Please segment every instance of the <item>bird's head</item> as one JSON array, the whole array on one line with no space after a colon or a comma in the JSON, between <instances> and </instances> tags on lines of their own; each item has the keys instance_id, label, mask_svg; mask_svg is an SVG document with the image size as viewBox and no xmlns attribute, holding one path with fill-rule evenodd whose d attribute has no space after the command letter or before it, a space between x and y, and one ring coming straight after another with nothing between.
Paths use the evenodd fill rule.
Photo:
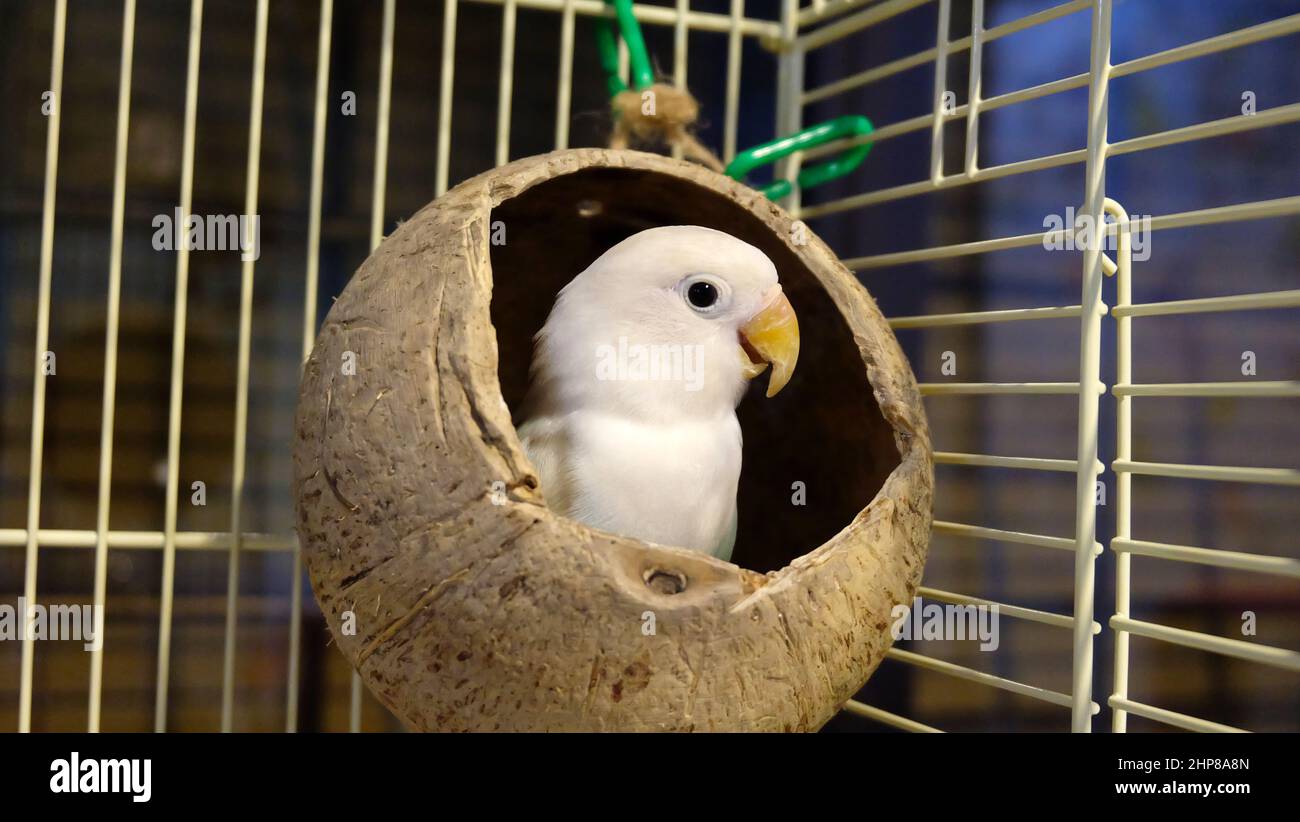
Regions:
<instances>
[{"instance_id":1,"label":"bird's head","mask_svg":"<svg viewBox=\"0 0 1300 822\"><path fill-rule=\"evenodd\" d=\"M724 232L697 226L671 226L645 230L613 246L563 289L538 339L533 378L566 395L570 403L618 405L621 410L649 416L696 411L704 415L734 408L744 393L745 384L772 365L766 396L772 397L789 382L799 354L799 329L792 306L782 291L775 266L762 251Z\"/></svg>"}]
</instances>

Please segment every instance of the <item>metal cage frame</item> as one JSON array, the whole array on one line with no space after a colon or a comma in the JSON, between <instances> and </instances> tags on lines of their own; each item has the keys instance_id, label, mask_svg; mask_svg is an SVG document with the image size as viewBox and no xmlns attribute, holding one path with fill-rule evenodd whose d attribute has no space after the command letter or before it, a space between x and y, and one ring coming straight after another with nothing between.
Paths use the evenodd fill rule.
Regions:
<instances>
[{"instance_id":1,"label":"metal cage frame","mask_svg":"<svg viewBox=\"0 0 1300 822\"><path fill-rule=\"evenodd\" d=\"M1300 579L1300 560L1134 538L1131 520L1133 474L1300 486L1298 470L1137 462L1131 459L1131 416L1134 397L1300 397L1300 382L1132 383L1132 321L1147 316L1300 307L1300 290L1133 304L1128 215L1104 191L1107 158L1300 121L1300 102L1109 143L1108 83L1117 78L1300 32L1300 13L1115 64L1111 64L1112 0L1073 0L985 29L983 0L972 0L971 34L950 40L951 0L785 0L779 22L746 17L744 0L731 0L729 15L692 11L687 0L669 6L637 5L638 20L674 30L673 82L686 85L687 34L695 30L728 34L723 158L735 157L743 38L757 38L779 55L776 134L794 133L802 125L802 107L930 63L934 73L933 112L883 125L865 138L842 140L791 158L777 173L792 180L805 160L927 129L932 133L929 178L802 208L797 192L786 202L794 218L812 219L960 186L1082 162L1086 169L1085 210L1098 226L1106 213L1119 250L1114 262L1098 247L1085 248L1081 299L1077 305L892 317L893 328L923 328L1075 318L1081 326L1077 373L1071 382L922 383L923 395L1078 395L1077 442L1073 458L1051 459L938 451L938 464L1070 473L1076 476L1074 532L1070 537L1008 531L966 523L935 521L935 533L1074 553L1073 613L1052 613L924 587L921 594L942 602L998 606L1003 615L1071 630L1072 690L1060 693L898 648L887 659L1069 708L1073 731L1088 731L1100 707L1093 697L1095 559L1101 554L1093 488L1104 467L1098 459L1102 318L1108 311L1117 320L1117 457L1109 467L1116 472L1116 603L1108 624L1116 632L1112 730L1125 731L1128 714L1195 731L1239 730L1132 699L1128 688L1129 638L1133 635L1300 672L1298 652L1132 619L1130 557L1136 555ZM109 526L127 149L136 2L124 0L115 150L96 528L92 530L40 529L46 386L40 359L48 347L60 115L57 105L48 120L42 211L26 528L0 530L0 546L25 548L24 596L36 603L40 549L91 549L94 553L94 601L101 631L109 549L163 552L155 730L166 730L175 557L180 550L222 551L229 555L221 730L232 731L239 563L242 551L289 551L299 569L299 548L294 535L245 532L240 503L244 486L254 261L245 260L242 269L230 528L222 532L178 532L180 437L189 249L177 249L170 389L164 530L156 532L113 531ZM457 8L460 2L500 4L503 14L496 162L508 160L516 10L523 7L562 14L555 146L568 147L575 16L609 14L603 0L445 0L436 157L436 194L448 188ZM1087 144L1075 150L989 167L979 166L978 124L981 113L1083 87L1088 89ZM984 44L1077 13L1091 16L1090 71L983 99L980 92ZM930 2L939 4L935 46L809 90L804 83L804 60L808 53ZM333 0L320 0L302 352L310 352L316 331L322 192ZM370 247L382 240L396 0L384 0ZM1066 229L845 259L853 271L1029 247L1066 235ZM203 0L190 0L180 208L191 213ZM1300 195L1153 217L1149 229L1160 230L1300 215ZM257 0L245 213L256 215L269 0ZM290 590L291 616L285 730L297 730L302 573L295 573ZM944 109L948 59L969 51L968 103ZM67 0L55 0L50 89L61 99ZM967 128L963 171L943 173L944 124L963 120ZM22 645L18 730L31 730L34 648ZM87 730L100 729L103 647L92 650ZM850 700L845 709L886 725L913 731L938 730L914 720ZM360 730L362 687L353 674L350 728ZM1118 274L1118 305L1102 302L1105 275Z\"/></svg>"}]
</instances>

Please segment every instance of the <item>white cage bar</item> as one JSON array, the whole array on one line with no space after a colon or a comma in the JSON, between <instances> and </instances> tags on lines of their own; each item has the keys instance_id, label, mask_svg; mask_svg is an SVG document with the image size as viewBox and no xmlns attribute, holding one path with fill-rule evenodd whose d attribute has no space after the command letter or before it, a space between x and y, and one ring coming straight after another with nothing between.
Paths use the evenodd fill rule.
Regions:
<instances>
[{"instance_id":1,"label":"white cage bar","mask_svg":"<svg viewBox=\"0 0 1300 822\"><path fill-rule=\"evenodd\" d=\"M1131 615L1132 556L1139 555L1170 562L1194 563L1295 579L1300 578L1300 560L1214 548L1179 545L1132 539L1132 477L1136 474L1204 480L1300 486L1300 470L1150 463L1132 461L1132 405L1135 397L1220 397L1271 398L1300 396L1300 382L1260 381L1219 383L1133 384L1133 318L1295 307L1300 296L1294 290L1146 304L1132 303L1133 269L1128 250L1131 227L1129 216L1116 206L1114 230L1119 234L1120 258L1117 267L1117 304L1113 311L1117 325L1117 384L1112 388L1117 408L1117 448L1113 466L1117 479L1116 530L1110 546L1116 555L1116 609L1108 624L1115 632L1114 688L1108 702L1112 710L1112 731L1126 732L1129 713L1170 726L1198 732L1232 732L1244 730L1133 700L1129 692L1130 636L1137 636L1296 672L1300 670L1300 652L1132 619ZM1241 213L1252 213L1248 204Z\"/></svg>"},{"instance_id":2,"label":"white cage bar","mask_svg":"<svg viewBox=\"0 0 1300 822\"><path fill-rule=\"evenodd\" d=\"M62 99L62 85L66 28L66 0L58 0L55 7L50 86L55 104L49 116L47 135L38 283L37 326L34 351L32 416L27 513L25 572L23 589L26 602L35 602L37 593L38 531L39 527L46 389L43 357L48 348L55 206ZM30 731L34 653L34 642L24 642L21 649L19 711L18 722L20 731Z\"/></svg>"},{"instance_id":3,"label":"white cage bar","mask_svg":"<svg viewBox=\"0 0 1300 822\"><path fill-rule=\"evenodd\" d=\"M826 156L856 146L931 128L930 178L794 210L797 217L812 220L941 190L1077 163L1087 164L1085 210L1098 220L1103 209L1105 160L1109 157L1298 121L1300 103L1110 143L1107 139L1106 87L1109 80L1280 37L1300 30L1300 15L1293 15L1112 65L1110 61L1111 0L1073 0L984 30L982 0L972 0L971 35L948 41L948 3L938 0L939 38L935 47L802 92L801 103L810 105L932 62L935 76L933 112L876 128L870 135L840 141L805 152L804 159ZM1293 669L1300 654L1128 620L1130 556L1134 553L1293 577L1300 572L1300 560L1131 540L1128 534L1131 477L1134 473L1290 485L1300 484L1300 473L1294 470L1136 463L1129 458L1127 416L1132 396L1300 396L1300 383L1277 382L1132 385L1130 322L1134 316L1297 306L1300 296L1292 290L1269 293L1133 306L1125 291L1114 313L1119 331L1119 383L1112 388L1120 407L1120 451L1112 467L1118 477L1117 534L1111 545L1118 555L1116 616L1108 623L1116 631L1115 692L1110 699L1114 730L1124 731L1126 712L1191 730L1233 730L1225 726L1131 701L1126 693L1130 633ZM1079 380L1054 383L922 383L924 396L1079 394L1078 454L1075 460L938 452L938 464L1071 472L1077 474L1074 540L937 520L934 533L1073 551L1076 555L1074 616L1051 615L1073 627L1073 695L1057 694L1046 700L1071 707L1073 730L1087 731L1098 708L1091 698L1093 636L1101 627L1092 621L1094 558L1103 550L1096 540L1094 485L1102 467L1097 461L1098 399L1106 387L1099 382L1102 273L1120 271L1121 289L1129 281L1129 261L1112 262L1098 250L1085 251L1083 300L1080 305L898 317L890 321L894 328L926 328L1068 318L1082 320ZM1090 71L981 100L982 44L1080 12L1091 12L1093 49ZM1090 90L1088 144L1085 148L984 168L978 166L977 119L981 113L1084 87ZM923 4L905 0L874 4L845 18L859 3L814 4L799 12L800 28L840 19L798 37L804 48L817 48ZM859 271L1037 246L1064 234L1050 231L847 259L846 266ZM1299 215L1300 205L1293 197L1154 217L1149 230ZM971 51L968 103L942 111L947 58L966 49ZM1032 688L897 650L890 658L1030 696ZM964 173L942 174L942 126L961 117L968 121ZM905 730L930 730L928 725L850 701L851 712ZM930 592L941 601L977 603L981 598Z\"/></svg>"},{"instance_id":4,"label":"white cage bar","mask_svg":"<svg viewBox=\"0 0 1300 822\"><path fill-rule=\"evenodd\" d=\"M1193 731L1238 729L1137 701L1128 692L1131 635L1293 671L1300 670L1298 653L1135 619L1131 615L1132 555L1300 579L1300 560L1212 547L1189 546L1135 538L1131 521L1132 475L1298 486L1300 470L1249 467L1165 464L1131 459L1131 410L1135 397L1239 397L1260 400L1300 396L1300 382L1140 384L1132 382L1132 320L1143 317L1300 307L1300 289L1134 305L1128 217L1103 189L1107 158L1300 121L1300 102L1109 143L1106 95L1111 80L1300 32L1300 13L1111 65L1112 0L1073 0L985 29L983 0L972 0L970 35L951 38L949 0L782 0L780 21L747 17L744 0L731 0L727 14L694 11L687 0L633 7L642 24L673 28L673 82L684 86L691 33L713 32L727 35L722 157L735 157L742 82L741 43L751 37L778 54L776 134L799 129L805 107L930 64L934 72L932 111L794 156L778 166L778 174L792 180L803 161L930 128L931 150L926 178L802 208L797 192L784 203L797 219L825 218L924 194L1080 163L1086 167L1086 189L1062 192L1063 205L1080 201L1097 221L1105 211L1117 219L1107 230L1119 237L1117 262L1095 248L1083 254L1083 286L1079 304L894 317L897 330L1067 319L1080 322L1078 373L1058 382L922 383L921 391L934 402L955 395L1075 396L1080 410L1073 456L1052 458L948 452L934 455L941 465L1075 474L1076 494L1072 537L1029 533L936 520L934 534L1071 552L1075 556L1073 613L1056 613L961 592L922 587L921 595L950 604L996 606L1005 616L1071 631L1072 692L1058 692L897 648L886 655L891 661L1070 709L1072 730L1087 731L1101 707L1091 698L1093 638L1102 628L1093 618L1094 561L1103 549L1096 539L1095 480L1104 467L1098 461L1098 403L1106 388L1100 381L1104 275L1117 274L1117 384L1109 389L1117 399L1116 530L1110 546L1117 559L1115 611L1107 623L1115 633L1114 689L1108 700L1114 731L1125 731L1128 714ZM94 603L104 605L109 550L160 551L163 558L154 729L166 731L176 551L222 551L229 557L222 687L222 731L238 724L234 693L240 552L287 552L293 563L285 729L297 730L302 586L299 546L292 533L245 533L240 502L244 483L254 267L250 260L242 267L230 529L222 532L178 531L177 516L188 280L188 247L177 249L169 395L164 525L161 531L113 531L109 525L123 222L136 0L125 0L115 143L104 381L95 530L40 528L45 389L41 358L48 346L63 64L67 3L56 0L51 51L51 86L56 104L48 122L38 281L31 442L25 528L0 529L0 547L25 548L24 595L35 603L40 549L91 549L94 554ZM1089 90L1087 142L1079 149L983 168L978 164L980 114L1085 87ZM984 45L1074 14L1091 27L1090 70L983 99ZM572 47L577 16L611 15L603 0L463 0L502 7L495 160L508 162L518 9L542 10L561 14L554 146L568 146L573 82ZM926 5L934 5L938 22L935 46L810 89L804 86L804 56ZM320 0L301 354L309 354L316 328L333 1ZM397 2L384 0L369 246L383 240ZM433 194L449 187L458 0L444 0ZM857 271L1029 248L1069 231L1039 232L845 259ZM179 203L183 216L192 208L203 0L190 0ZM1153 217L1152 231L1300 216L1300 195ZM269 0L257 0L245 212L256 214ZM961 173L943 173L943 126L964 118L967 136ZM945 108L948 60L969 51L967 103ZM848 712L890 727L923 733L939 728L852 700ZM18 730L31 730L32 643L22 644ZM99 730L103 656L97 650L91 662L87 728ZM352 675L349 728L361 730L363 692L359 676Z\"/></svg>"},{"instance_id":5,"label":"white cage bar","mask_svg":"<svg viewBox=\"0 0 1300 822\"><path fill-rule=\"evenodd\" d=\"M107 584L108 534L112 468L112 435L115 415L117 362L127 149L134 42L135 0L125 0L123 15L122 56L120 65L117 128L115 138L113 205L107 302L103 397L102 402L98 494L96 512L94 587L93 600L97 635L103 636ZM103 647L101 643L92 649L88 712L88 731L99 731L102 697Z\"/></svg>"}]
</instances>

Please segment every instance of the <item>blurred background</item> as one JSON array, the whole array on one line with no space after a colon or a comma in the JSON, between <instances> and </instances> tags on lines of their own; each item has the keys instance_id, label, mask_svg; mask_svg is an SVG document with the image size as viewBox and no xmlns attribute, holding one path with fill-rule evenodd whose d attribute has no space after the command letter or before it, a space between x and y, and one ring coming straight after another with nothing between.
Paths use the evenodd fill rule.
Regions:
<instances>
[{"instance_id":1,"label":"blurred background","mask_svg":"<svg viewBox=\"0 0 1300 822\"><path fill-rule=\"evenodd\" d=\"M258 205L262 250L254 288L242 529L275 537L246 546L239 565L235 729L285 729L293 577L289 442L303 340L319 2L278 0L270 4ZM71 0L67 13L48 342L58 370L47 382L40 528L63 532L96 527L122 2ZM190 3L138 0L128 147L110 525L113 531L157 533L164 529L176 254L153 250L154 215L173 213L180 186ZM12 605L23 590L44 174L54 1L0 0L0 89L9 107L0 138L0 533L0 601ZM241 264L237 252L190 253L176 531L218 534L231 528ZM383 5L342 0L333 4L316 320L370 249ZM1043 231L1045 217L1083 206L1084 165L1075 163L807 218L811 227L845 259ZM1279 124L1110 158L1105 191L1136 217L1295 196L1300 178L1300 116ZM1245 91L1264 109L1300 103L1300 25L1280 36L1111 81L1110 142L1241 115ZM1134 263L1134 303L1300 289L1300 218L1290 217L1161 231L1150 237L1150 260ZM1078 304L1083 254L1032 247L916 264L869 267L858 274L889 316ZM1300 512L1295 487L1138 476L1133 479L1134 538L1300 559ZM1134 557L1132 611L1136 619L1300 650L1300 592L1294 578ZM209 0L204 2L192 211L234 215L244 211L255 1ZM1134 460L1282 468L1300 467L1300 399L1140 398L1134 401ZM1142 702L1252 730L1300 730L1300 674L1134 637L1129 691ZM1136 319L1134 382L1240 381L1243 351L1255 352L1258 380L1300 379L1299 309ZM444 3L401 0L396 6L384 232L435 197ZM920 382L1070 381L1078 378L1079 320L1065 319L898 331ZM162 551L113 547L108 556L102 729L147 730L154 726ZM177 550L167 729L216 730L220 725L229 552L221 547ZM1068 708L888 660L858 698L944 730L1068 731ZM933 396L926 400L937 451L1074 459L1076 396ZM924 585L1068 615L1074 592L1072 553L936 534ZM935 519L1073 538L1075 474L939 465ZM503 16L499 2L458 2L448 182L455 183L494 166ZM1300 0L1115 0L1112 62L1119 62L1300 13ZM563 3L517 9L510 158L554 149ZM979 127L982 168L1079 149L1087 143L1087 86L983 113ZM1089 71L1090 14L1087 7L985 46L983 98ZM899 647L1037 687L1070 692L1070 631L1003 617L999 650L984 654L974 642L904 642ZM803 87L813 89L935 46L937 3L926 2L808 53ZM344 731L350 726L350 675L307 591L303 597L295 727ZM36 643L32 729L85 729L90 659L78 643ZM803 123L858 113L884 126L933 112L933 61L804 106ZM930 127L882 140L856 172L803 195L804 208L929 178ZM575 16L569 146L605 145L611 121L589 13ZM737 144L741 149L776 137L778 58L755 36L742 38ZM722 153L728 32L689 30L687 83L701 104L700 140ZM37 587L43 604L91 602L94 550L42 544ZM1109 729L1115 555L1097 558L1095 730ZM0 642L0 729L17 727L20 642ZM1059 5L1051 0L987 0L985 29ZM672 73L675 28L646 22L645 40L663 75ZM963 169L965 120L945 127L945 172ZM1113 533L1115 474L1107 469L1097 537L1105 546ZM1101 460L1114 459L1115 399L1101 400ZM367 694L359 722L365 730L395 729L397 723ZM948 59L948 87L966 103L968 50ZM1103 319L1102 381L1114 384L1114 319ZM971 2L953 0L950 39L970 34ZM746 19L779 21L777 0L745 0ZM883 730L872 720L842 713L831 731ZM729 16L731 0L690 0L691 11ZM1243 611L1257 615L1257 636L1241 636ZM191 505L192 482L206 484L206 505ZM944 351L956 354L957 374L941 372ZM1169 730L1134 716L1131 730ZM355 93L355 114L343 112L344 93Z\"/></svg>"}]
</instances>

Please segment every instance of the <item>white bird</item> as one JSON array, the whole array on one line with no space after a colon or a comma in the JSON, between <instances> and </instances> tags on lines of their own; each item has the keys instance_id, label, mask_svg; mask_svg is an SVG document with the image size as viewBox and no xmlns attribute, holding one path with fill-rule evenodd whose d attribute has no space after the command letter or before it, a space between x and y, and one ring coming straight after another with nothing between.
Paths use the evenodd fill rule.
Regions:
<instances>
[{"instance_id":1,"label":"white bird","mask_svg":"<svg viewBox=\"0 0 1300 822\"><path fill-rule=\"evenodd\" d=\"M798 357L799 335L795 314L779 283L776 268L762 251L725 233L700 226L672 226L645 230L613 246L563 288L535 342L530 387L520 416L526 421L517 429L526 452L539 474L542 491L551 509L596 528L660 544L683 547L729 560L735 543L742 437L735 410L750 380L772 364L767 396L773 396L788 383Z\"/></svg>"}]
</instances>

